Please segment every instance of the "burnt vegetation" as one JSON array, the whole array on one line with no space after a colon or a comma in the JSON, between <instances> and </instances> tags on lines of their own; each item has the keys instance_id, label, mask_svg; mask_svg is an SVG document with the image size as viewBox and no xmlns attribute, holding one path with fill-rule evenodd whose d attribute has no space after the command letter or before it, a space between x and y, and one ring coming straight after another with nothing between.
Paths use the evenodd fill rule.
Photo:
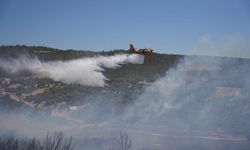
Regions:
<instances>
[{"instance_id":1,"label":"burnt vegetation","mask_svg":"<svg viewBox=\"0 0 250 150\"><path fill-rule=\"evenodd\" d=\"M66 138L63 134L59 132L55 132L54 134L50 134L48 133L44 139L40 139L34 138L31 139L27 138L20 138L13 136L5 136L0 137L0 149L3 150L73 150L74 148L72 144L72 138Z\"/></svg>"},{"instance_id":2,"label":"burnt vegetation","mask_svg":"<svg viewBox=\"0 0 250 150\"><path fill-rule=\"evenodd\" d=\"M114 146L108 150L132 150L132 142L127 133L125 133L121 132L115 139L114 142Z\"/></svg>"},{"instance_id":3,"label":"burnt vegetation","mask_svg":"<svg viewBox=\"0 0 250 150\"><path fill-rule=\"evenodd\" d=\"M72 137L67 137L61 132L55 132L51 134L47 133L47 135L43 138L22 138L14 136L1 136L0 139L0 149L3 150L67 150L88 149L92 149L93 147L92 148L88 147L89 143L96 143L94 144L100 143L100 140L94 139L89 140L83 139L82 143L87 145L86 146L86 147L83 145L79 148L75 148L73 142ZM107 141L102 144L98 149L119 150L133 150L132 143L132 141L127 133L123 132L120 132L116 137L112 138L111 137L111 141ZM96 149L97 146L95 144L94 149ZM147 150L150 150L150 148L147 148Z\"/></svg>"}]
</instances>

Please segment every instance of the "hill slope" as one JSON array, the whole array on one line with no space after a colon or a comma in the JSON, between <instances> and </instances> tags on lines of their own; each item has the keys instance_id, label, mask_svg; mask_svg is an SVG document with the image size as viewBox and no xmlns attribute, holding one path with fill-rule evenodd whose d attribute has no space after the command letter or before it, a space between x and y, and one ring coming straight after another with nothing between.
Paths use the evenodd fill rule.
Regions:
<instances>
[{"instance_id":1,"label":"hill slope","mask_svg":"<svg viewBox=\"0 0 250 150\"><path fill-rule=\"evenodd\" d=\"M248 140L250 133L250 122L247 118L250 114L249 92L250 88L250 60L246 59L198 56L189 56L162 54L156 54L151 57L146 57L143 64L123 64L120 68L112 69L106 69L101 71L108 79L105 87L86 86L79 84L69 84L44 77L26 70L23 70L13 74L5 71L0 67L0 102L2 111L13 112L20 112L29 109L33 112L37 110L48 113L53 117L58 117L74 123L74 127L70 126L70 131L75 131L75 124L82 131L85 127L92 132L106 132L107 130L128 132L133 135L136 139L150 140L152 145L156 143L162 148L169 146L173 149L187 149L194 146L198 149L210 149L212 144L219 149L228 149L227 145L231 144L230 148L245 149L249 146ZM71 50L66 51L44 47L10 46L0 47L0 59L18 58L19 56L26 55L36 57L44 62L53 61L63 61L98 56L112 56L116 54L127 54L128 52L124 50L117 50L106 52L77 51ZM202 140L204 144L199 144Z\"/></svg>"}]
</instances>

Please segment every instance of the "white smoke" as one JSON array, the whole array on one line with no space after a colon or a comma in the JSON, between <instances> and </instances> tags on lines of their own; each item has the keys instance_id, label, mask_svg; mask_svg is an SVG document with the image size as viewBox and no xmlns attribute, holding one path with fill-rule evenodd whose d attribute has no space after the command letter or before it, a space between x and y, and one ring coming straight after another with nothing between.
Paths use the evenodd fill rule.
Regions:
<instances>
[{"instance_id":1,"label":"white smoke","mask_svg":"<svg viewBox=\"0 0 250 150\"><path fill-rule=\"evenodd\" d=\"M236 101L241 102L245 102L243 97L248 97L248 95L245 91L249 88L249 72L247 60L227 59L200 56L198 57L187 57L175 67L172 68L167 71L165 76L159 79L145 89L143 93L136 101L133 107L128 108L128 110L125 119L131 120L131 119L138 123L143 124L147 123L171 125L175 128L178 126L182 126L182 128L191 127L197 124L196 129L203 128L208 129L213 127L217 128L221 122L230 121L226 127L231 125L236 118L229 117L224 121L221 117L223 113L233 113L225 106L230 105L233 109ZM220 111L220 115L214 113ZM240 110L242 106L237 106ZM216 103L217 107L213 107ZM217 118L219 121L215 122Z\"/></svg>"},{"instance_id":2,"label":"white smoke","mask_svg":"<svg viewBox=\"0 0 250 150\"><path fill-rule=\"evenodd\" d=\"M233 36L223 39L223 41L219 43L216 43L212 36L208 35L204 35L206 36L201 37L197 43L190 49L190 54L193 55L201 55L214 56L235 57L246 58L250 58L250 39L241 35Z\"/></svg>"},{"instance_id":3,"label":"white smoke","mask_svg":"<svg viewBox=\"0 0 250 150\"><path fill-rule=\"evenodd\" d=\"M57 81L60 81L68 84L75 83L87 86L93 86L104 87L107 79L102 72L106 68L110 68L114 69L118 68L122 64L129 63L138 64L142 64L144 59L144 55L128 54L119 54L121 55L107 56L101 56L85 58L66 61L53 61L45 62L38 59L25 56L20 57L15 59L10 59L0 60L0 68L2 68L6 71L10 73L16 73L20 71L26 70L32 72L32 73L41 75L43 77L47 77Z\"/></svg>"}]
</instances>

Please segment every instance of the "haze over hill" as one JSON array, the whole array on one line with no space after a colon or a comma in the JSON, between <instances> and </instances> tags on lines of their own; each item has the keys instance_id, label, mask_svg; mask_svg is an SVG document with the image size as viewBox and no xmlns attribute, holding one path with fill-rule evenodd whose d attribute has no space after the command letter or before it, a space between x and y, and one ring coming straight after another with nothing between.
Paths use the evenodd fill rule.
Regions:
<instances>
[{"instance_id":1,"label":"haze over hill","mask_svg":"<svg viewBox=\"0 0 250 150\"><path fill-rule=\"evenodd\" d=\"M11 46L1 46L0 51L0 101L1 111L0 118L5 121L0 123L0 133L5 134L12 131L19 136L26 136L30 137L43 135L47 132L56 130L63 131L66 135L73 136L79 149L110 149L113 134L120 132L127 132L133 143L133 149L139 149L143 148L156 149L249 149L250 121L248 117L250 113L249 93L250 87L250 60L239 58L196 56L189 56L165 54L154 54L150 57L128 54L127 50L117 50L106 52L77 51L71 50L64 51L45 47Z\"/></svg>"}]
</instances>

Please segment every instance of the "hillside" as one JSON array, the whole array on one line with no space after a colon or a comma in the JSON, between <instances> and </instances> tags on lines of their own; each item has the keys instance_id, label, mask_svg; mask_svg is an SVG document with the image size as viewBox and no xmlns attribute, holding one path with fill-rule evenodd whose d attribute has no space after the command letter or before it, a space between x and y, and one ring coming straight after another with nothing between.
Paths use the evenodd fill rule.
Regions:
<instances>
[{"instance_id":1,"label":"hillside","mask_svg":"<svg viewBox=\"0 0 250 150\"><path fill-rule=\"evenodd\" d=\"M0 75L2 84L1 86L8 92L14 92L11 94L15 94L20 97L24 97L28 99L33 102L46 104L49 103L54 104L60 102L64 102L67 98L67 102L71 103L76 101L78 97L88 97L98 91L97 94L104 93L114 93L118 96L124 97L123 101L130 101L125 98L137 94L138 89L142 88L148 84L145 83L149 82L150 83L154 81L158 78L163 76L168 68L175 64L182 56L175 55L159 54L155 54L150 61L142 65L132 64L124 64L121 68L115 69L108 69L104 71L104 75L109 79L107 82L108 86L104 88L81 86L76 84L74 85L69 85L46 78L40 78L39 76L30 74L30 73L25 71L14 74L9 74L2 70ZM38 47L16 46L5 47L1 46L0 49L1 57L6 58L14 58L20 55L26 55L37 56L40 60L49 61L66 60L78 58L91 57L101 55L112 55L122 53L128 53L124 50L117 50L106 52L75 51L71 50L66 50L66 51L44 47ZM36 91L40 89L48 89L44 92L36 93ZM28 96L21 96L28 92L26 91L33 91L34 94L29 93Z\"/></svg>"},{"instance_id":2,"label":"hillside","mask_svg":"<svg viewBox=\"0 0 250 150\"><path fill-rule=\"evenodd\" d=\"M250 121L247 119L250 114L249 90L250 90L249 76L250 72L250 59L218 57L198 56L188 56L156 53L150 57L146 57L143 64L136 64L126 63L117 68L105 68L101 71L107 78L105 87L87 86L75 83L66 83L59 80L57 81L26 70L22 70L16 73L10 73L0 67L0 105L2 112L20 112L28 110L32 112L40 112L48 114L53 118L60 118L66 122L68 121L74 124L74 127L70 126L65 131L73 132L76 128L80 127L78 135L84 132L84 127L88 128L88 132L92 133L99 132L106 136L107 130L128 132L139 143L146 144L141 141L150 140L149 144L156 148L162 149L168 146L173 149L227 149L229 144L231 149L246 149L249 145L248 139L250 134ZM24 55L26 56L35 57L42 62L59 61L63 61L100 56L114 56L117 54L127 54L127 50L116 50L105 52L99 52L68 50L62 50L45 47L13 46L0 46L0 59L5 60L10 60Z\"/></svg>"}]
</instances>

